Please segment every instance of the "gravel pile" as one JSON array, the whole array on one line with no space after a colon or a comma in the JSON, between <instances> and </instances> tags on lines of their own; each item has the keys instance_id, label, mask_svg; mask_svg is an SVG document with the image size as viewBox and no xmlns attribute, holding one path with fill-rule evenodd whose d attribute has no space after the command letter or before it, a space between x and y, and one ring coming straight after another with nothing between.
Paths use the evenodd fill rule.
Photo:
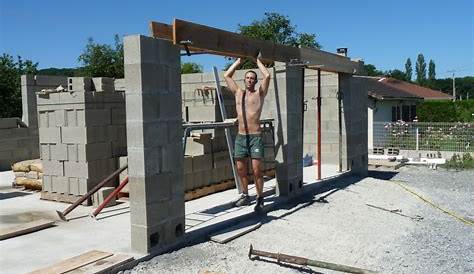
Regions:
<instances>
[{"instance_id":1,"label":"gravel pile","mask_svg":"<svg viewBox=\"0 0 474 274\"><path fill-rule=\"evenodd\" d=\"M408 186L425 197L464 217L473 219L473 172L434 171L423 167L403 167L398 174L375 172L365 179L347 178L323 192L305 196L299 202L269 213L262 221L262 227L233 241L223 245L211 242L205 242L193 245L168 254L160 255L123 273L198 273L208 271L228 273L336 273L325 269L309 268L280 264L270 260L249 260L247 254L251 243L256 249L287 254L359 267L389 273L474 273L474 267L474 227L441 212L412 195L396 184L386 179L404 181ZM419 221L367 206L366 203L392 210L399 209L404 214L411 216L421 215L424 219Z\"/></svg>"}]
</instances>

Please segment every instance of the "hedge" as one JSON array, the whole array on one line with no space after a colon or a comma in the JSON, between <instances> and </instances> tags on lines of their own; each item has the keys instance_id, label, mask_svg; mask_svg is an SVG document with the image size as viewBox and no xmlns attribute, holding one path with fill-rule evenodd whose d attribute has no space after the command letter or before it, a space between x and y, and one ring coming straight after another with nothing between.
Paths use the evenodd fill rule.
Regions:
<instances>
[{"instance_id":1,"label":"hedge","mask_svg":"<svg viewBox=\"0 0 474 274\"><path fill-rule=\"evenodd\" d=\"M469 100L465 100L453 102L451 101L425 101L417 106L417 117L420 122L474 122L474 98Z\"/></svg>"}]
</instances>

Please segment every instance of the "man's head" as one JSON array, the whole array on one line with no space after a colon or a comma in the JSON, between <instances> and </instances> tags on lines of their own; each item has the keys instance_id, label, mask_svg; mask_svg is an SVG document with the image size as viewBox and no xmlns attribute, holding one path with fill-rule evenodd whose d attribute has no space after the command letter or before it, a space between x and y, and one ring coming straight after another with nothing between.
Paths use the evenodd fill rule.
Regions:
<instances>
[{"instance_id":1,"label":"man's head","mask_svg":"<svg viewBox=\"0 0 474 274\"><path fill-rule=\"evenodd\" d=\"M253 91L255 88L255 86L258 81L256 72L252 70L250 70L245 73L245 77L244 82L245 80L245 85L246 89Z\"/></svg>"}]
</instances>

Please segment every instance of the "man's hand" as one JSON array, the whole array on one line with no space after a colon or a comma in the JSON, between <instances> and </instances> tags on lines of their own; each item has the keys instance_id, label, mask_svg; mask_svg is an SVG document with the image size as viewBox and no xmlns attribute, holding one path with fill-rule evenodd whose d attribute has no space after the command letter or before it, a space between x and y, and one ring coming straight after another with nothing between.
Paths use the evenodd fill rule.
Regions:
<instances>
[{"instance_id":1,"label":"man's hand","mask_svg":"<svg viewBox=\"0 0 474 274\"><path fill-rule=\"evenodd\" d=\"M238 58L228 69L224 74L224 78L226 82L229 89L235 94L238 90L239 87L238 86L234 80L232 78L234 73L238 66L240 66L241 62L241 58Z\"/></svg>"}]
</instances>

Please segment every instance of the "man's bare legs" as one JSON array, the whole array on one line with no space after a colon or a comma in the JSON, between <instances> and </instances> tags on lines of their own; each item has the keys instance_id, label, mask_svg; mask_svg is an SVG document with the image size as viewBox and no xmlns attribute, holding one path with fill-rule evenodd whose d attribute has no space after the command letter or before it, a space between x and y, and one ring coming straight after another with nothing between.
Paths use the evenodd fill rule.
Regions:
<instances>
[{"instance_id":1,"label":"man's bare legs","mask_svg":"<svg viewBox=\"0 0 474 274\"><path fill-rule=\"evenodd\" d=\"M248 185L249 181L247 168L248 164L248 162L247 158L243 158L245 159L236 159L237 172L240 179L241 184L243 193L248 195Z\"/></svg>"},{"instance_id":2,"label":"man's bare legs","mask_svg":"<svg viewBox=\"0 0 474 274\"><path fill-rule=\"evenodd\" d=\"M260 159L252 159L252 166L254 178L254 183L256 188L257 196L258 197L263 197L263 177L262 164L262 160Z\"/></svg>"}]
</instances>

